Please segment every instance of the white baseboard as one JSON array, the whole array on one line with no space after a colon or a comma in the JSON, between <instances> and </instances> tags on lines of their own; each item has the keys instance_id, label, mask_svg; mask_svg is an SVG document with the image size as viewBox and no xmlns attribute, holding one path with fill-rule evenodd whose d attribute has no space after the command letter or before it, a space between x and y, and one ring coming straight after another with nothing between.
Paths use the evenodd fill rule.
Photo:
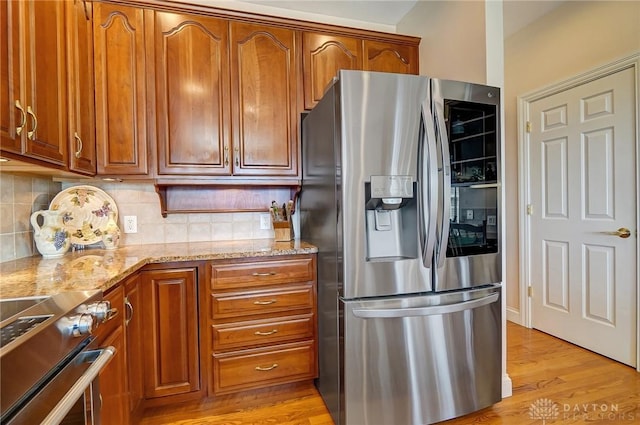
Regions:
<instances>
[{"instance_id":1,"label":"white baseboard","mask_svg":"<svg viewBox=\"0 0 640 425\"><path fill-rule=\"evenodd\" d=\"M508 374L504 374L502 378L502 398L512 397L512 381Z\"/></svg>"},{"instance_id":2,"label":"white baseboard","mask_svg":"<svg viewBox=\"0 0 640 425\"><path fill-rule=\"evenodd\" d=\"M524 323L522 316L521 311L508 307L507 307L506 311L507 315L506 319L512 322L520 325L525 326Z\"/></svg>"}]
</instances>

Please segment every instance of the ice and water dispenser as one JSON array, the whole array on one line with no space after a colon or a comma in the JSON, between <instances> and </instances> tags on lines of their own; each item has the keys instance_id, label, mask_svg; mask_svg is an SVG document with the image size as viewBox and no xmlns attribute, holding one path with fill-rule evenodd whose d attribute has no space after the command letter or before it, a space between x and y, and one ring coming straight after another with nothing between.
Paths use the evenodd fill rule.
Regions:
<instances>
[{"instance_id":1,"label":"ice and water dispenser","mask_svg":"<svg viewBox=\"0 0 640 425\"><path fill-rule=\"evenodd\" d=\"M411 176L388 175L384 176L371 176L370 182L365 182L366 243L367 247L367 261L392 261L417 258L418 253L417 238L417 216L416 183Z\"/></svg>"}]
</instances>

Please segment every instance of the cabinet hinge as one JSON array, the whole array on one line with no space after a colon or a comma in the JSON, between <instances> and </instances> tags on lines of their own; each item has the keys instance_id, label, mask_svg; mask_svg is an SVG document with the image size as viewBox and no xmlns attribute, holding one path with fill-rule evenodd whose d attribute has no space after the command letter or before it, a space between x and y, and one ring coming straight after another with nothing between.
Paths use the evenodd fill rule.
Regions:
<instances>
[{"instance_id":1,"label":"cabinet hinge","mask_svg":"<svg viewBox=\"0 0 640 425\"><path fill-rule=\"evenodd\" d=\"M532 130L532 126L530 121L527 121L526 124L526 131L527 133L531 133Z\"/></svg>"},{"instance_id":2,"label":"cabinet hinge","mask_svg":"<svg viewBox=\"0 0 640 425\"><path fill-rule=\"evenodd\" d=\"M533 295L533 293L532 286L528 286L527 291L528 297L532 297Z\"/></svg>"},{"instance_id":3,"label":"cabinet hinge","mask_svg":"<svg viewBox=\"0 0 640 425\"><path fill-rule=\"evenodd\" d=\"M533 215L533 206L530 204L528 204L526 208L526 211L527 215Z\"/></svg>"}]
</instances>

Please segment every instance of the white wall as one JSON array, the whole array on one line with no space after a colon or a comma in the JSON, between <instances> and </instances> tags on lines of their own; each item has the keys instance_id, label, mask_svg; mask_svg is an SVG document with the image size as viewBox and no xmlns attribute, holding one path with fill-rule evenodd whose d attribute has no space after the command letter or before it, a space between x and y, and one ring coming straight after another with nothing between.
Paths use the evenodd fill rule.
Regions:
<instances>
[{"instance_id":1,"label":"white wall","mask_svg":"<svg viewBox=\"0 0 640 425\"><path fill-rule=\"evenodd\" d=\"M506 148L505 155L506 171L505 180L509 182L506 188L506 200L508 211L506 226L507 284L507 304L511 320L520 321L521 308L520 301L518 214L518 172L517 97L569 78L636 52L640 52L640 1L568 1L559 7L505 40L505 138Z\"/></svg>"},{"instance_id":2,"label":"white wall","mask_svg":"<svg viewBox=\"0 0 640 425\"><path fill-rule=\"evenodd\" d=\"M473 82L485 84L487 80L485 14L485 1L418 1L415 6L397 25L397 32L403 34L409 34L421 37L420 52L420 74L440 78Z\"/></svg>"}]
</instances>

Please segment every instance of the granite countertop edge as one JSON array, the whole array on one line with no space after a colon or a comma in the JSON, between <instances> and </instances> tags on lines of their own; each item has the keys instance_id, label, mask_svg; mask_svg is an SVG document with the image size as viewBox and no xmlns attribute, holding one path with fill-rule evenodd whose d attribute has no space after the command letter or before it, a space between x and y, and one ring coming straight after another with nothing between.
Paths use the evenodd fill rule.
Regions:
<instances>
[{"instance_id":1,"label":"granite countertop edge","mask_svg":"<svg viewBox=\"0 0 640 425\"><path fill-rule=\"evenodd\" d=\"M99 290L106 291L149 264L176 262L201 261L310 254L317 253L317 247L304 241L277 242L272 239L226 241L162 244L134 245L118 248L114 250L90 249L68 253L57 259L45 259L41 255L0 263L0 299L36 296L47 296L62 292Z\"/></svg>"}]
</instances>

